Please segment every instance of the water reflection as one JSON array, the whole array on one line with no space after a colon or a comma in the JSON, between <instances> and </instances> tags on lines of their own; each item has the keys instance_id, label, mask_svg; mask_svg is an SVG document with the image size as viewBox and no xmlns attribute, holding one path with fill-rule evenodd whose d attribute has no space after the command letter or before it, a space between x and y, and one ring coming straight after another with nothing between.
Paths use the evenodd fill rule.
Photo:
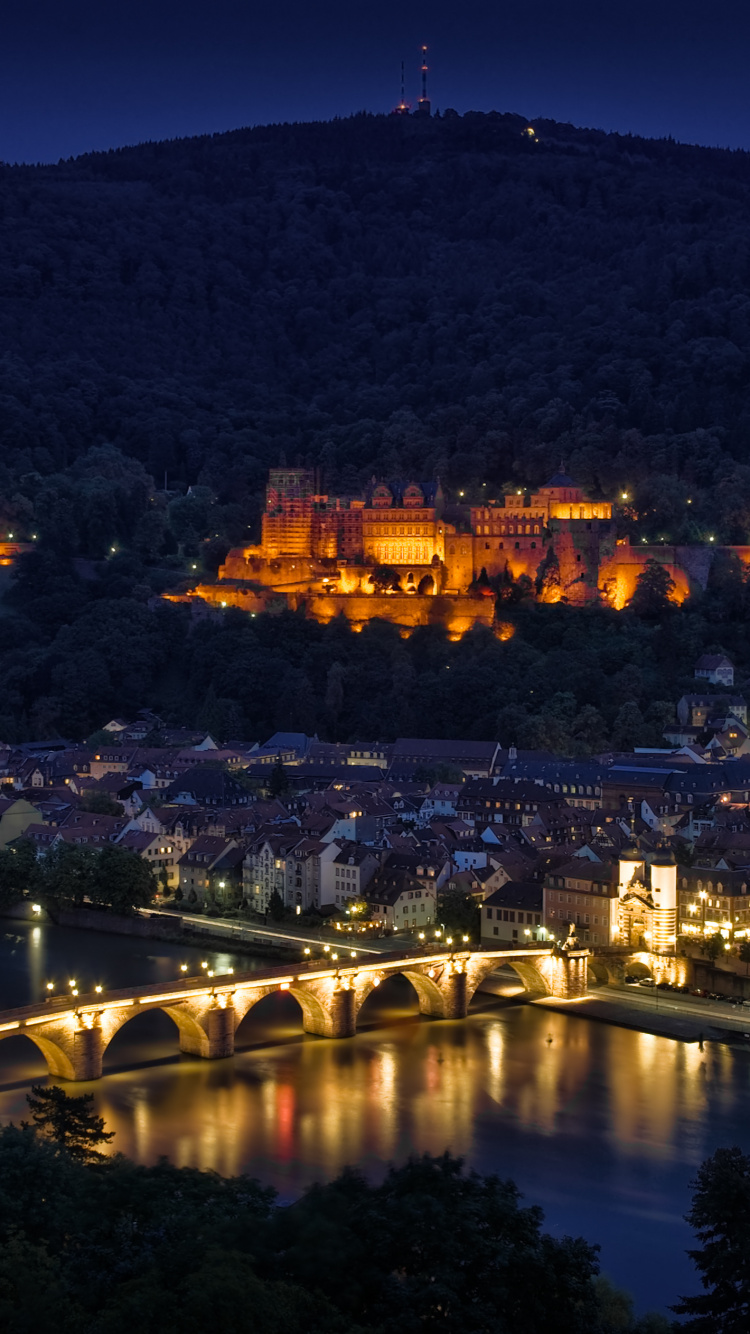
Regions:
<instances>
[{"instance_id":1,"label":"water reflection","mask_svg":"<svg viewBox=\"0 0 750 1334\"><path fill-rule=\"evenodd\" d=\"M421 1020L408 982L393 980L367 1001L367 1027L346 1043L302 1036L299 1007L290 995L273 995L251 1010L238 1031L239 1052L233 1060L211 1063L180 1055L173 1021L157 1011L133 1021L117 1034L106 1054L104 1079L93 1087L98 1110L116 1133L114 1148L151 1163L164 1153L177 1163L225 1173L250 1172L292 1198L308 1181L333 1175L347 1162L374 1173L414 1152L441 1153L447 1146L477 1169L515 1178L528 1198L543 1205L551 1232L582 1234L603 1244L603 1266L645 1303L664 1305L695 1285L684 1251L691 1239L682 1217L689 1204L689 1181L702 1158L720 1143L750 1147L744 1111L750 1083L750 1052L706 1043L705 1049L589 1021L572 1010L562 1014L527 1006L495 1004L458 1023ZM28 1040L13 1036L0 1045L0 1119L23 1116L29 1082L44 1075L44 1062ZM33 952L57 948L42 928L39 942L30 935L11 941L3 958L25 957L24 987L34 987ZM114 942L144 949L136 967L164 979L180 957L149 942ZM135 962L118 953L106 963L113 974ZM90 937L73 967L86 967ZM12 967L1 975L6 988Z\"/></svg>"}]
</instances>

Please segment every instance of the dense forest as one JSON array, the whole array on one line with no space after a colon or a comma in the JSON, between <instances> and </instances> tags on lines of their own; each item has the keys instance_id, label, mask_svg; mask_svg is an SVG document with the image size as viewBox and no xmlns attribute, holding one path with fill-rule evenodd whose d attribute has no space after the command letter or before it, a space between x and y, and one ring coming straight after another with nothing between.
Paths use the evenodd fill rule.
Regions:
<instances>
[{"instance_id":1,"label":"dense forest","mask_svg":"<svg viewBox=\"0 0 750 1334\"><path fill-rule=\"evenodd\" d=\"M449 113L429 121L364 115L330 123L275 126L94 154L52 166L0 167L0 488L21 520L46 516L55 479L94 446L114 443L160 483L206 483L224 505L256 500L269 463L300 458L322 466L329 486L356 487L374 471L441 478L452 487L543 480L563 455L582 484L609 495L626 485L649 533L675 539L705 531L744 542L750 530L750 235L750 155L537 123L532 138L516 115Z\"/></svg>"},{"instance_id":2,"label":"dense forest","mask_svg":"<svg viewBox=\"0 0 750 1334\"><path fill-rule=\"evenodd\" d=\"M513 587L499 607L505 639L482 627L451 643L441 626L423 627L404 640L397 626L374 620L357 634L342 617L325 626L288 611L251 618L233 607L195 620L189 606L155 600L151 588L169 574L122 550L82 576L80 563L41 548L20 559L5 600L0 643L0 739L10 741L61 734L80 740L116 714L129 716L149 704L168 722L204 726L222 740L263 740L277 729L301 730L335 740L413 735L490 739L582 757L610 746L659 745L664 724L673 719L675 698L694 687L693 665L700 652L719 646L750 669L750 589L737 565L716 560L708 592L677 607L662 600L658 587L628 611L539 604Z\"/></svg>"},{"instance_id":3,"label":"dense forest","mask_svg":"<svg viewBox=\"0 0 750 1334\"><path fill-rule=\"evenodd\" d=\"M750 600L741 571L727 559L715 561L708 593L670 612L648 597L626 614L533 606L520 588L505 587L500 612L516 633L503 643L480 631L453 645L435 628L403 640L392 627L315 626L288 614L247 621L234 612L195 624L186 609L157 602L163 589L215 571L229 546L256 536L267 467L283 459L318 466L329 488L358 490L372 473L442 479L449 498L498 495L504 487L540 483L564 455L569 469L595 495L631 497L620 525L650 540L747 542L750 535L750 236L750 155L582 130L508 115L447 113L429 121L363 115L327 124L274 126L96 154L52 166L0 168L0 537L29 538L38 549L18 562L0 605L0 740L46 735L84 736L113 715L152 705L173 722L201 722L228 739L258 739L283 726L341 739L406 734L488 736L580 755L610 745L655 744L699 652L722 647L750 674L750 645L744 627Z\"/></svg>"}]
</instances>

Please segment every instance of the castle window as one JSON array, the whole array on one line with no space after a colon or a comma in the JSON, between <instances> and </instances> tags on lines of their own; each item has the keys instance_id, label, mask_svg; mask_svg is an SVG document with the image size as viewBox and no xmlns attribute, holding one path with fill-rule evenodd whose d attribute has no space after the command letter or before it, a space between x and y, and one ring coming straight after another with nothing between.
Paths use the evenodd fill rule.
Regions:
<instances>
[{"instance_id":1,"label":"castle window","mask_svg":"<svg viewBox=\"0 0 750 1334\"><path fill-rule=\"evenodd\" d=\"M498 547L499 550L503 550L504 548L504 544L501 540L501 542L499 542Z\"/></svg>"},{"instance_id":2,"label":"castle window","mask_svg":"<svg viewBox=\"0 0 750 1334\"><path fill-rule=\"evenodd\" d=\"M520 544L517 540L514 545L515 549L519 549L520 548Z\"/></svg>"},{"instance_id":3,"label":"castle window","mask_svg":"<svg viewBox=\"0 0 750 1334\"><path fill-rule=\"evenodd\" d=\"M531 546L532 550L536 548L536 543L532 541Z\"/></svg>"}]
</instances>

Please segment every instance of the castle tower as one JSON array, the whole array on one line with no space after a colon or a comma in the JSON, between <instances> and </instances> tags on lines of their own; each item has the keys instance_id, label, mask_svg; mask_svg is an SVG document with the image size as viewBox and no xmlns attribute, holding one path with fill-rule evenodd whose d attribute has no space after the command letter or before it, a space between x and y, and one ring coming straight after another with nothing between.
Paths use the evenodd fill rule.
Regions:
<instances>
[{"instance_id":1,"label":"castle tower","mask_svg":"<svg viewBox=\"0 0 750 1334\"><path fill-rule=\"evenodd\" d=\"M651 946L654 951L661 953L673 953L676 939L677 903L677 868L672 854L660 854L652 859L650 867L652 896L654 904Z\"/></svg>"}]
</instances>

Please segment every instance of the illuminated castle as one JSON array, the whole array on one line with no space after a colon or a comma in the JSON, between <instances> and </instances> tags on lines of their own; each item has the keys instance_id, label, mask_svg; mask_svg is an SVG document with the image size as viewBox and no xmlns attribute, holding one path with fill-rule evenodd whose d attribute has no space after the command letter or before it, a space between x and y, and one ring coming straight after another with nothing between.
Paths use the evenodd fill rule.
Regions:
<instances>
[{"instance_id":1,"label":"illuminated castle","mask_svg":"<svg viewBox=\"0 0 750 1334\"><path fill-rule=\"evenodd\" d=\"M611 502L592 500L562 468L538 491L518 491L482 505L458 505L449 510L439 482L387 482L374 479L363 494L349 498L323 493L316 473L310 469L278 467L269 473L260 544L232 549L219 572L219 583L201 585L182 597L226 605L235 604L256 612L285 603L325 622L341 612L358 627L377 615L408 628L440 619L455 637L477 622L493 624L494 611L491 580L527 577L538 599L579 604L602 600L619 609L632 597L638 577L650 559L666 566L675 583L675 600L686 597L691 581L705 584L708 571L704 548L639 547L617 538Z\"/></svg>"}]
</instances>

